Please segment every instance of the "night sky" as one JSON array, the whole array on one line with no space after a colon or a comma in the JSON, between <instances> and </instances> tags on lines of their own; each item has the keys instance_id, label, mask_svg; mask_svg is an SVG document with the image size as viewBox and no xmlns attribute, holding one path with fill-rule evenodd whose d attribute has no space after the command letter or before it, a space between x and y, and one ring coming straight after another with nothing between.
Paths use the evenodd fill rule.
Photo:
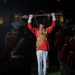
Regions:
<instances>
[{"instance_id":1,"label":"night sky","mask_svg":"<svg viewBox=\"0 0 75 75\"><path fill-rule=\"evenodd\" d=\"M4 3L5 0L0 0L0 11L5 11L3 10L7 11L5 10L9 11L16 10L17 11L21 11L25 13L34 13L38 10L42 9L50 12L55 12L56 10L60 10L60 9L64 11L65 12L70 12L74 11L74 5L72 3L74 2L72 1L65 0L67 1L63 0L58 1L56 0L6 0L6 3L5 1ZM70 2L70 3L69 4L69 2Z\"/></svg>"}]
</instances>

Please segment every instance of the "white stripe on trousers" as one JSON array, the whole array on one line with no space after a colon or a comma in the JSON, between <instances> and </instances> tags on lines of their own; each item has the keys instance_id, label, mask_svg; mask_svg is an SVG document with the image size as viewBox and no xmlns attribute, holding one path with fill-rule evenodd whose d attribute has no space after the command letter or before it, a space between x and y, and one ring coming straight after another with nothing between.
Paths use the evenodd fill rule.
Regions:
<instances>
[{"instance_id":1,"label":"white stripe on trousers","mask_svg":"<svg viewBox=\"0 0 75 75\"><path fill-rule=\"evenodd\" d=\"M37 50L39 51L36 51L37 58L38 66L38 75L46 75L47 69L46 67L48 58L48 51L41 50Z\"/></svg>"}]
</instances>

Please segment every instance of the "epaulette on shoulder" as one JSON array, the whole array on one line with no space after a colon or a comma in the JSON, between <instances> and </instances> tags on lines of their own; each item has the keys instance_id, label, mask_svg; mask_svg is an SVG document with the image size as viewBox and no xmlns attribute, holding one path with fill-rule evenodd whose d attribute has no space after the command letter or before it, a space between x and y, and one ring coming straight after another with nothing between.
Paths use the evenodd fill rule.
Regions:
<instances>
[{"instance_id":1,"label":"epaulette on shoulder","mask_svg":"<svg viewBox=\"0 0 75 75\"><path fill-rule=\"evenodd\" d=\"M12 32L8 32L6 35L5 40L13 36L13 33Z\"/></svg>"}]
</instances>

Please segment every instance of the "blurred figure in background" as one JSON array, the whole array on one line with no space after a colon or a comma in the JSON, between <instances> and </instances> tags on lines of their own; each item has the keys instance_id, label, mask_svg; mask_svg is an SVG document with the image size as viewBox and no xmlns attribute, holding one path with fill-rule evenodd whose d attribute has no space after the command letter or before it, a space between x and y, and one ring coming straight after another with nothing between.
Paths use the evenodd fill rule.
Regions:
<instances>
[{"instance_id":1,"label":"blurred figure in background","mask_svg":"<svg viewBox=\"0 0 75 75\"><path fill-rule=\"evenodd\" d=\"M5 38L5 42L1 55L1 64L3 65L1 70L1 74L4 75L18 75L16 74L25 75L31 75L31 51L30 51L32 46L31 42L32 42L28 35L27 34L27 33L24 28L26 24L24 21L14 21L16 22L12 22L11 24L13 27L13 29L8 32Z\"/></svg>"}]
</instances>

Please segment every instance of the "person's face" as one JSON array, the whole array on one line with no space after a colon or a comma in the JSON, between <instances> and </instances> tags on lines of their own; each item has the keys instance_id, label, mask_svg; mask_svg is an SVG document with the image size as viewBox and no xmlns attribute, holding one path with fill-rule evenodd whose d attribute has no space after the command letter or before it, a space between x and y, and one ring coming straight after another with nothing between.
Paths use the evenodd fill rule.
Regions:
<instances>
[{"instance_id":1,"label":"person's face","mask_svg":"<svg viewBox=\"0 0 75 75\"><path fill-rule=\"evenodd\" d=\"M39 24L39 28L42 29L44 28L44 25L43 24Z\"/></svg>"}]
</instances>

